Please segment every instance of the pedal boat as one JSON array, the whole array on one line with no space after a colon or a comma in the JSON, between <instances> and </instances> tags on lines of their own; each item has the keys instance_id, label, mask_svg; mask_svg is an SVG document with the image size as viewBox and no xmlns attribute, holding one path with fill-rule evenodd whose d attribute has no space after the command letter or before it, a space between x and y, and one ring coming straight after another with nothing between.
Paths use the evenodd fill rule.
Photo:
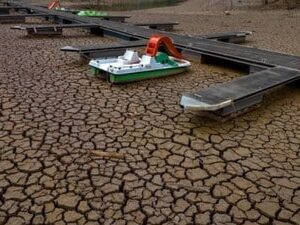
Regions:
<instances>
[{"instance_id":1,"label":"pedal boat","mask_svg":"<svg viewBox=\"0 0 300 225\"><path fill-rule=\"evenodd\" d=\"M181 54L177 52L169 46L167 51L175 55L177 54L180 58L167 54L163 52L149 50L147 46L147 55L144 55L140 58L137 51L131 50L126 50L125 55L114 58L105 58L95 59L91 60L89 64L92 69L93 74L107 79L110 83L124 83L131 82L148 79L157 78L170 75L178 74L183 72L187 70L191 65L189 61L182 59ZM157 50L161 45L157 46Z\"/></svg>"}]
</instances>

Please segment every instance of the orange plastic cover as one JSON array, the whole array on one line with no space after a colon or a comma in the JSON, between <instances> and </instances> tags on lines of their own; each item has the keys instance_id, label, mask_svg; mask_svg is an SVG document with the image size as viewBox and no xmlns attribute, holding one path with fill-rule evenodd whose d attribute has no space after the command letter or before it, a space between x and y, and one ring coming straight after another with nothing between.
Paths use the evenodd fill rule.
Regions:
<instances>
[{"instance_id":1,"label":"orange plastic cover","mask_svg":"<svg viewBox=\"0 0 300 225\"><path fill-rule=\"evenodd\" d=\"M153 57L156 56L157 53L160 47L164 47L164 49L168 54L168 55L172 56L176 58L182 59L183 58L181 53L177 50L172 41L169 37L165 36L157 35L153 35L149 40L147 44L146 53L148 55Z\"/></svg>"},{"instance_id":2,"label":"orange plastic cover","mask_svg":"<svg viewBox=\"0 0 300 225\"><path fill-rule=\"evenodd\" d=\"M57 7L61 7L60 0L53 0L53 1L49 3L48 8L49 9L51 10L52 9Z\"/></svg>"}]
</instances>

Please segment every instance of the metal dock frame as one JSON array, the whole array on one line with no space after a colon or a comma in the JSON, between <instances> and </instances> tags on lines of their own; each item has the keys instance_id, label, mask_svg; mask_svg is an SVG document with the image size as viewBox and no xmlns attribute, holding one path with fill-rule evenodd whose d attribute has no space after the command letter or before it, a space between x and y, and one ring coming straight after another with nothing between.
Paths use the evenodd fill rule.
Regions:
<instances>
[{"instance_id":1,"label":"metal dock frame","mask_svg":"<svg viewBox=\"0 0 300 225\"><path fill-rule=\"evenodd\" d=\"M79 24L63 24L43 25L39 25L19 26L15 26L11 27L11 29L20 30L26 30L28 35L31 36L36 36L45 35L49 36L58 35L62 35L63 29L72 29L76 28L89 29L91 33L97 33L93 31L99 27L97 25L93 24L81 24L77 23Z\"/></svg>"}]
</instances>

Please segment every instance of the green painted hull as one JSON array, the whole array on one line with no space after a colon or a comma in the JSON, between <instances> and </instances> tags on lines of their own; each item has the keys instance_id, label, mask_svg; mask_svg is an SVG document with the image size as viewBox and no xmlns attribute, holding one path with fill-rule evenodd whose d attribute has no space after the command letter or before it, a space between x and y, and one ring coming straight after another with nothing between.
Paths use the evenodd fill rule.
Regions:
<instances>
[{"instance_id":1,"label":"green painted hull","mask_svg":"<svg viewBox=\"0 0 300 225\"><path fill-rule=\"evenodd\" d=\"M107 16L107 13L105 12L96 11L88 10L83 10L79 12L78 11L77 15L87 17L100 17Z\"/></svg>"},{"instance_id":2,"label":"green painted hull","mask_svg":"<svg viewBox=\"0 0 300 225\"><path fill-rule=\"evenodd\" d=\"M178 74L184 72L189 68L186 67L173 67L171 68L159 70L147 71L143 72L126 74L122 75L117 75L109 73L107 73L109 81L112 83L124 83L133 82L141 80L157 78L172 75ZM92 71L95 76L99 75L102 73L99 69L95 68L92 67Z\"/></svg>"}]
</instances>

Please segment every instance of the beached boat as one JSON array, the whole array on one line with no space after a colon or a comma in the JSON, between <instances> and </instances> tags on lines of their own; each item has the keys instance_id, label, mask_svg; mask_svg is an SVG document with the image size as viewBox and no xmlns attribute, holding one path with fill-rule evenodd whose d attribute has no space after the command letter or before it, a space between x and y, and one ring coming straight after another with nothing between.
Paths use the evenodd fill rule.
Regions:
<instances>
[{"instance_id":1,"label":"beached boat","mask_svg":"<svg viewBox=\"0 0 300 225\"><path fill-rule=\"evenodd\" d=\"M78 12L77 15L81 16L90 17L101 17L109 15L105 12L100 11L88 10L82 10Z\"/></svg>"},{"instance_id":2,"label":"beached boat","mask_svg":"<svg viewBox=\"0 0 300 225\"><path fill-rule=\"evenodd\" d=\"M58 11L67 12L79 15L79 16L92 17L100 17L107 16L107 14L106 12L91 10L87 10L81 9L83 10L70 9L62 7L61 6L60 0L54 0L49 3L48 8L50 10L54 10Z\"/></svg>"},{"instance_id":3,"label":"beached boat","mask_svg":"<svg viewBox=\"0 0 300 225\"><path fill-rule=\"evenodd\" d=\"M169 37L154 36L149 40L146 51L146 55L139 57L138 52L133 50L126 50L125 55L114 58L105 58L95 59L91 60L89 64L91 67L94 75L106 78L109 82L114 83L124 83L147 79L156 78L176 74L181 73L187 70L190 65L191 65L189 61L183 59L181 53L179 53L172 43ZM164 47L167 53L158 51L159 47Z\"/></svg>"}]
</instances>

